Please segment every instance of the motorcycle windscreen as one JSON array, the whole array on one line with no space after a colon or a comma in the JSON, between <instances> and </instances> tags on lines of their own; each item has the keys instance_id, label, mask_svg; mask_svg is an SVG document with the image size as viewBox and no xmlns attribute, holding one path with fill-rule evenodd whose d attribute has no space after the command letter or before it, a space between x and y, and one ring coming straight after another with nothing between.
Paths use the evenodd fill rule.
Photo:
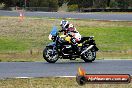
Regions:
<instances>
[{"instance_id":1,"label":"motorcycle windscreen","mask_svg":"<svg viewBox=\"0 0 132 88\"><path fill-rule=\"evenodd\" d=\"M58 32L58 30L56 26L53 26L52 31L51 29L50 35L55 36L56 36L56 35Z\"/></svg>"}]
</instances>

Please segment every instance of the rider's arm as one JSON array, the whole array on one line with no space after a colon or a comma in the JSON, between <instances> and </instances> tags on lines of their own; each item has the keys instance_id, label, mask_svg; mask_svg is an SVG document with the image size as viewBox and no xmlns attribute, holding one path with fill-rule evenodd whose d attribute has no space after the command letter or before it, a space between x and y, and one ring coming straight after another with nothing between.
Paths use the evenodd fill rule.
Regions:
<instances>
[{"instance_id":1,"label":"rider's arm","mask_svg":"<svg viewBox=\"0 0 132 88\"><path fill-rule=\"evenodd\" d=\"M59 30L59 32L65 32L66 30L67 29L63 29Z\"/></svg>"}]
</instances>

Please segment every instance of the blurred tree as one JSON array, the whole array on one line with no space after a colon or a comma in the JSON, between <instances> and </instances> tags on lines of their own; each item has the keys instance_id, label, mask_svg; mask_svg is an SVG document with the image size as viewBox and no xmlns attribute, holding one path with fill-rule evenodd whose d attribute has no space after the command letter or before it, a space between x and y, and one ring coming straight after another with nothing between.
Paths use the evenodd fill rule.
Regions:
<instances>
[{"instance_id":1,"label":"blurred tree","mask_svg":"<svg viewBox=\"0 0 132 88\"><path fill-rule=\"evenodd\" d=\"M94 6L93 5L93 1L91 0L77 0L76 4L78 4L78 7L81 8L86 8Z\"/></svg>"},{"instance_id":2,"label":"blurred tree","mask_svg":"<svg viewBox=\"0 0 132 88\"><path fill-rule=\"evenodd\" d=\"M118 6L118 7L123 9L124 8L128 8L128 1L124 0L117 0Z\"/></svg>"},{"instance_id":3,"label":"blurred tree","mask_svg":"<svg viewBox=\"0 0 132 88\"><path fill-rule=\"evenodd\" d=\"M107 0L107 7L111 6L110 5L111 0Z\"/></svg>"},{"instance_id":4,"label":"blurred tree","mask_svg":"<svg viewBox=\"0 0 132 88\"><path fill-rule=\"evenodd\" d=\"M60 8L64 3L67 3L71 0L58 0L58 4Z\"/></svg>"},{"instance_id":5,"label":"blurred tree","mask_svg":"<svg viewBox=\"0 0 132 88\"><path fill-rule=\"evenodd\" d=\"M49 6L49 7L54 8L58 8L58 0L48 0Z\"/></svg>"},{"instance_id":6,"label":"blurred tree","mask_svg":"<svg viewBox=\"0 0 132 88\"><path fill-rule=\"evenodd\" d=\"M132 0L128 0L128 4L129 8L132 8Z\"/></svg>"},{"instance_id":7,"label":"blurred tree","mask_svg":"<svg viewBox=\"0 0 132 88\"><path fill-rule=\"evenodd\" d=\"M63 3L68 3L69 7L71 5L78 6L78 8L104 8L108 7L115 8L125 8L132 7L132 0L29 0L31 1L27 0L26 1L26 6L35 7L49 7L58 8L58 6L62 6ZM5 3L5 6L8 7L14 6L18 5L21 6L25 5L25 0L0 0L0 3Z\"/></svg>"},{"instance_id":8,"label":"blurred tree","mask_svg":"<svg viewBox=\"0 0 132 88\"><path fill-rule=\"evenodd\" d=\"M106 8L107 6L107 0L93 0L93 7L96 8Z\"/></svg>"},{"instance_id":9,"label":"blurred tree","mask_svg":"<svg viewBox=\"0 0 132 88\"><path fill-rule=\"evenodd\" d=\"M111 0L110 4L109 5L110 8L118 8L118 2L114 1L116 0Z\"/></svg>"},{"instance_id":10,"label":"blurred tree","mask_svg":"<svg viewBox=\"0 0 132 88\"><path fill-rule=\"evenodd\" d=\"M58 3L59 7L63 5L62 4L64 3L64 0L58 0Z\"/></svg>"}]
</instances>

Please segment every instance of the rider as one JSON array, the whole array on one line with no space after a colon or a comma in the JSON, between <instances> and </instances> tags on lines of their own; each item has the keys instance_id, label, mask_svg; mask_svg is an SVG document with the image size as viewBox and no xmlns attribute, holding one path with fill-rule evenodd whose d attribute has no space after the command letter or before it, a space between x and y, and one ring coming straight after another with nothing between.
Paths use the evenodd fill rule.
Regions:
<instances>
[{"instance_id":1,"label":"rider","mask_svg":"<svg viewBox=\"0 0 132 88\"><path fill-rule=\"evenodd\" d=\"M77 44L77 42L81 40L81 36L74 26L72 26L74 25L65 20L62 20L60 24L60 25L62 28L61 32L62 31L64 31L64 35L69 35L71 37L71 41L73 44Z\"/></svg>"},{"instance_id":2,"label":"rider","mask_svg":"<svg viewBox=\"0 0 132 88\"><path fill-rule=\"evenodd\" d=\"M81 36L74 26L72 26L74 25L65 20L62 20L60 24L61 28L62 26L62 31L64 31L64 35L69 36L70 36L70 42L72 43L73 47L74 50L75 48L76 53L80 54L78 53L80 53L80 49L78 47L78 41L82 40L81 39Z\"/></svg>"},{"instance_id":3,"label":"rider","mask_svg":"<svg viewBox=\"0 0 132 88\"><path fill-rule=\"evenodd\" d=\"M74 37L76 42L77 42L81 40L81 36L74 26L72 25L74 24L69 24L68 28L67 31L68 29L68 34L72 35L73 37L73 39Z\"/></svg>"}]
</instances>

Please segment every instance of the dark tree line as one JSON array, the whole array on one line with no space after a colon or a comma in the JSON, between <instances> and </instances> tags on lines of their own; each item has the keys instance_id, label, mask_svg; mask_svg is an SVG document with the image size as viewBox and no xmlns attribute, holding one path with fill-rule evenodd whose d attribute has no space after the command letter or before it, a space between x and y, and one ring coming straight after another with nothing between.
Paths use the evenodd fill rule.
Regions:
<instances>
[{"instance_id":1,"label":"dark tree line","mask_svg":"<svg viewBox=\"0 0 132 88\"><path fill-rule=\"evenodd\" d=\"M66 2L68 2L68 5L77 4L79 8L108 8L106 7L115 8L125 8L132 7L132 0L59 0L61 3Z\"/></svg>"},{"instance_id":2,"label":"dark tree line","mask_svg":"<svg viewBox=\"0 0 132 88\"><path fill-rule=\"evenodd\" d=\"M0 3L4 3L6 7L15 7L16 6L23 7L27 6L25 7L47 7L58 8L58 0L0 0Z\"/></svg>"},{"instance_id":3,"label":"dark tree line","mask_svg":"<svg viewBox=\"0 0 132 88\"><path fill-rule=\"evenodd\" d=\"M79 9L80 8L109 8L107 7L112 8L132 8L132 0L0 0L0 3L4 3L6 7L20 6L21 7L26 5L26 7L48 7L57 8L61 6L62 6L63 3L68 3L69 7L71 5L77 5Z\"/></svg>"}]
</instances>

